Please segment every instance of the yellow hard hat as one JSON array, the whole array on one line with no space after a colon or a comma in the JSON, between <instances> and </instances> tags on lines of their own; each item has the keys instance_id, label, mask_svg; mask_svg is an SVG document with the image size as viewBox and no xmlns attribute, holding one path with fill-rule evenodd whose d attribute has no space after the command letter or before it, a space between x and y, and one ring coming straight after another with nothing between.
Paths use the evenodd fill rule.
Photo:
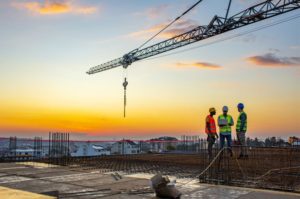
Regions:
<instances>
[{"instance_id":1,"label":"yellow hard hat","mask_svg":"<svg viewBox=\"0 0 300 199\"><path fill-rule=\"evenodd\" d=\"M216 109L214 108L210 108L209 111L210 113L215 112L216 112Z\"/></svg>"}]
</instances>

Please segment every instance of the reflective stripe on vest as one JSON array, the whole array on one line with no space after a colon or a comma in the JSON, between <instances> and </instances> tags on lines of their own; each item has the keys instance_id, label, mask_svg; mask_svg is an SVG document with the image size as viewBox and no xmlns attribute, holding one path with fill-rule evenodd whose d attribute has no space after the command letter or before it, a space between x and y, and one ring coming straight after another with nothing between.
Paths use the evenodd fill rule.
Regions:
<instances>
[{"instance_id":1,"label":"reflective stripe on vest","mask_svg":"<svg viewBox=\"0 0 300 199\"><path fill-rule=\"evenodd\" d=\"M216 133L216 127L214 118L212 116L208 115L206 118L206 126L205 132L208 133ZM208 126L207 124L208 122L209 124Z\"/></svg>"},{"instance_id":2,"label":"reflective stripe on vest","mask_svg":"<svg viewBox=\"0 0 300 199\"><path fill-rule=\"evenodd\" d=\"M231 133L231 127L232 126L228 125L232 123L232 117L229 115L228 115L225 117L224 115L220 115L219 118L221 120L227 120L227 125L225 126L221 126L219 127L220 131L220 133Z\"/></svg>"},{"instance_id":3,"label":"reflective stripe on vest","mask_svg":"<svg viewBox=\"0 0 300 199\"><path fill-rule=\"evenodd\" d=\"M238 118L236 128L237 131L241 131L246 132L247 128L247 116L245 112L241 112ZM241 129L241 125L242 123L241 118L242 114L245 114L246 118L245 123L243 129Z\"/></svg>"}]
</instances>

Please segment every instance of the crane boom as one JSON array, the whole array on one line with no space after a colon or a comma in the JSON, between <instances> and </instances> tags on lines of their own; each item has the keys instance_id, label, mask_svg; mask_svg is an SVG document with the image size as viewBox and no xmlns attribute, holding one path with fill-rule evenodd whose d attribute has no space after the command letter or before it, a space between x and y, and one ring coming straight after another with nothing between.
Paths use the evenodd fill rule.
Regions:
<instances>
[{"instance_id":1,"label":"crane boom","mask_svg":"<svg viewBox=\"0 0 300 199\"><path fill-rule=\"evenodd\" d=\"M114 68L121 66L125 68L129 65L134 62L160 54L171 50L191 44L226 32L257 22L289 12L296 9L300 8L300 0L266 0L266 1L250 7L236 14L229 17L220 17L215 15L208 25L203 26L199 26L187 32L150 46L142 49L137 49L130 52L121 57L94 67L90 68L87 74L93 74Z\"/></svg>"}]
</instances>

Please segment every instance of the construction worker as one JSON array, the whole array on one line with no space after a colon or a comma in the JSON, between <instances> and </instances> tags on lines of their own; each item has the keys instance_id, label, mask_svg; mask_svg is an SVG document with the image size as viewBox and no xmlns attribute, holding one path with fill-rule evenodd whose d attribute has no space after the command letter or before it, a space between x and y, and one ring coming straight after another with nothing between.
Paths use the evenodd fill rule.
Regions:
<instances>
[{"instance_id":1,"label":"construction worker","mask_svg":"<svg viewBox=\"0 0 300 199\"><path fill-rule=\"evenodd\" d=\"M212 149L215 142L218 138L218 134L217 134L215 121L213 116L216 114L216 109L214 108L210 108L209 111L210 114L206 117L206 127L205 131L207 135L208 149L208 156L210 160L212 157Z\"/></svg>"},{"instance_id":2,"label":"construction worker","mask_svg":"<svg viewBox=\"0 0 300 199\"><path fill-rule=\"evenodd\" d=\"M244 111L244 104L240 103L237 106L238 110L240 113L238 117L236 128L236 132L238 141L240 146L240 153L239 158L248 158L246 142L246 138L247 124L247 115Z\"/></svg>"},{"instance_id":3,"label":"construction worker","mask_svg":"<svg viewBox=\"0 0 300 199\"><path fill-rule=\"evenodd\" d=\"M228 108L227 106L223 106L222 111L223 109L223 114L218 117L218 123L220 134L220 141L221 149L224 147L225 143L225 138L227 142L227 146L229 150L231 157L232 155L231 144L232 140L231 133L231 126L235 125L234 124L233 118L229 115L228 114Z\"/></svg>"}]
</instances>

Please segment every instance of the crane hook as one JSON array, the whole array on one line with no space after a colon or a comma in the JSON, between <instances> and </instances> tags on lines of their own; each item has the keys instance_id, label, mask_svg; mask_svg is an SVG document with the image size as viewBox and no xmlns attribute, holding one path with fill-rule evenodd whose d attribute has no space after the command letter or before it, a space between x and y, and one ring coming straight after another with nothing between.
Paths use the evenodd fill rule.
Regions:
<instances>
[{"instance_id":1,"label":"crane hook","mask_svg":"<svg viewBox=\"0 0 300 199\"><path fill-rule=\"evenodd\" d=\"M125 78L123 83L124 91L124 119L126 116L126 88L128 84L126 77Z\"/></svg>"}]
</instances>

